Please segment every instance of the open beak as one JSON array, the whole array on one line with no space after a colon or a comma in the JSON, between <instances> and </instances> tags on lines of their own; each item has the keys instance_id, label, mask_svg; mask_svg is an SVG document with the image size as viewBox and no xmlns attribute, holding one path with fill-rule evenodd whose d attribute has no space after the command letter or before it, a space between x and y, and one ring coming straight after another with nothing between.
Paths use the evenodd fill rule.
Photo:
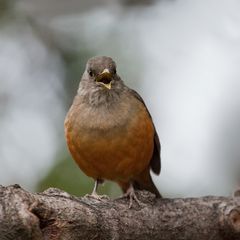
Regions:
<instances>
[{"instance_id":1,"label":"open beak","mask_svg":"<svg viewBox=\"0 0 240 240\"><path fill-rule=\"evenodd\" d=\"M96 82L100 83L101 84L107 88L107 89L111 89L112 75L109 70L110 69L104 69L96 78Z\"/></svg>"}]
</instances>

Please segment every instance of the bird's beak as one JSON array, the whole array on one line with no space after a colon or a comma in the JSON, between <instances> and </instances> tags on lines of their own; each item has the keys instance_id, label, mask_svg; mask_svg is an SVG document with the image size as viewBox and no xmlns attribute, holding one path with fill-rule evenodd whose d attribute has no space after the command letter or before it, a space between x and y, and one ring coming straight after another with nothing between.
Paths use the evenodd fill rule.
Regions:
<instances>
[{"instance_id":1,"label":"bird's beak","mask_svg":"<svg viewBox=\"0 0 240 240\"><path fill-rule=\"evenodd\" d=\"M100 83L101 84L107 88L107 89L111 89L112 75L109 70L110 69L104 69L96 78L96 82Z\"/></svg>"}]
</instances>

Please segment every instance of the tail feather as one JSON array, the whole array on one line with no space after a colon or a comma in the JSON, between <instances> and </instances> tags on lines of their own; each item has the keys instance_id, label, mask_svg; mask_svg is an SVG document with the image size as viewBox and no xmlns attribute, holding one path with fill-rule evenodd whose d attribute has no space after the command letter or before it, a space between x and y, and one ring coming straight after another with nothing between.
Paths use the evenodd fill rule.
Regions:
<instances>
[{"instance_id":1,"label":"tail feather","mask_svg":"<svg viewBox=\"0 0 240 240\"><path fill-rule=\"evenodd\" d=\"M145 171L133 179L132 183L135 190L146 190L156 195L156 197L160 198L162 197L160 193L153 182L151 177L149 169L145 169L147 170ZM118 182L118 183L122 189L124 193L127 192L127 191L130 186L130 182Z\"/></svg>"},{"instance_id":2,"label":"tail feather","mask_svg":"<svg viewBox=\"0 0 240 240\"><path fill-rule=\"evenodd\" d=\"M150 173L148 173L148 176L143 178L139 177L139 178L133 181L133 185L134 189L139 190L146 190L156 195L156 197L160 198L162 197L160 193L157 188L153 182L152 178L151 177Z\"/></svg>"}]
</instances>

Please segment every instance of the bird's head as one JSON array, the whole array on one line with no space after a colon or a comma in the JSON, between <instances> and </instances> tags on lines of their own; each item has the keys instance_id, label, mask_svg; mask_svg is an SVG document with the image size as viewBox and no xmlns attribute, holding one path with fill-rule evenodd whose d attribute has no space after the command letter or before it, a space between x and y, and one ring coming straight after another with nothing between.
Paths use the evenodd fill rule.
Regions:
<instances>
[{"instance_id":1,"label":"bird's head","mask_svg":"<svg viewBox=\"0 0 240 240\"><path fill-rule=\"evenodd\" d=\"M105 88L109 90L112 88L113 81L116 80L117 77L116 72L116 66L115 62L109 57L102 56L98 57L94 57L90 59L89 60L87 64L86 69L88 76L89 80L91 81L91 80L95 82L95 84Z\"/></svg>"},{"instance_id":2,"label":"bird's head","mask_svg":"<svg viewBox=\"0 0 240 240\"><path fill-rule=\"evenodd\" d=\"M89 59L86 65L86 68L82 78L85 82L87 81L89 86L109 90L114 89L114 86L117 86L118 84L117 82L121 80L117 74L116 68L116 64L112 59L112 58L104 56L98 56Z\"/></svg>"},{"instance_id":3,"label":"bird's head","mask_svg":"<svg viewBox=\"0 0 240 240\"><path fill-rule=\"evenodd\" d=\"M116 68L116 63L110 57L102 56L98 56L89 59L86 65L86 68L83 75L79 85L78 94L88 100L87 101L98 105L104 102L112 103L116 100L123 90L125 86L123 82L117 73Z\"/></svg>"}]
</instances>

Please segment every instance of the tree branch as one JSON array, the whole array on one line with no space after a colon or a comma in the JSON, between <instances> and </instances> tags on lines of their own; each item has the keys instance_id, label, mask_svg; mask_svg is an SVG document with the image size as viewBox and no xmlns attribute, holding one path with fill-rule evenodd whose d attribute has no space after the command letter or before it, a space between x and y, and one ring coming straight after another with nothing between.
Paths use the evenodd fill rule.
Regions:
<instances>
[{"instance_id":1,"label":"tree branch","mask_svg":"<svg viewBox=\"0 0 240 240\"><path fill-rule=\"evenodd\" d=\"M174 199L157 199L151 194L147 192L137 192L137 196L142 203L139 207L135 202L132 209L128 209L129 202L128 199L122 199L114 200L104 199L100 201L87 197L78 198L60 190L51 188L41 193L29 193L17 185L6 187L0 186L0 239L39 240L48 239L55 240L59 239L110 240L116 240L133 239L144 240L148 239L155 240L190 240L194 239L201 240L235 240L240 239L240 197L213 197L213 196L198 198Z\"/></svg>"}]
</instances>

